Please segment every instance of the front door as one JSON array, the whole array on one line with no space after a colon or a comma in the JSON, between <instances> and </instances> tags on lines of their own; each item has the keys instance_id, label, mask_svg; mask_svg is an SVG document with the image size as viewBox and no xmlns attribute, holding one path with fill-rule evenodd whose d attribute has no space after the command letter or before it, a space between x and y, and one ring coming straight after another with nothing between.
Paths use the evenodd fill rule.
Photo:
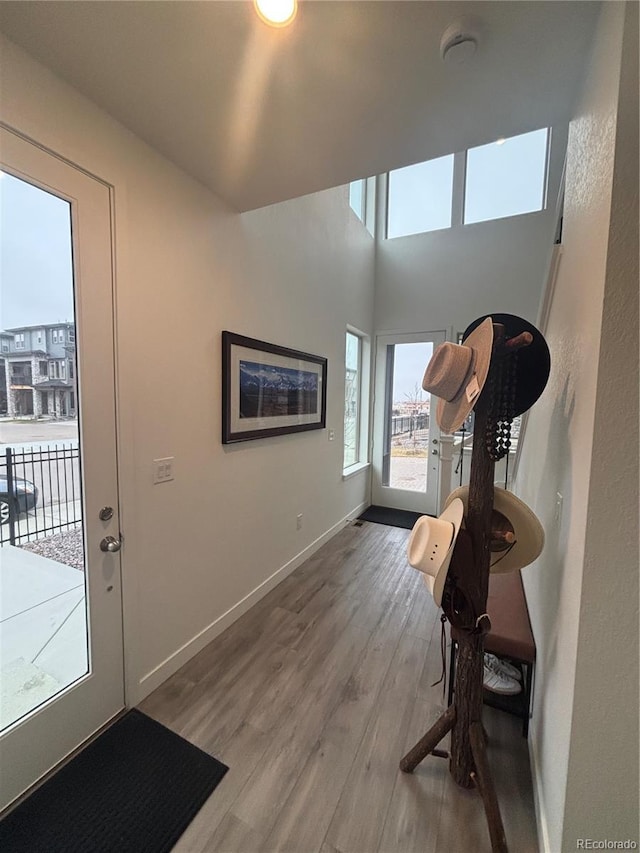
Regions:
<instances>
[{"instance_id":1,"label":"front door","mask_svg":"<svg viewBox=\"0 0 640 853\"><path fill-rule=\"evenodd\" d=\"M107 185L5 128L0 128L0 338L4 370L7 415L0 423L0 488L3 513L0 531L0 810L12 802L121 710L124 697L119 511L117 494L111 224L111 191ZM48 405L47 400L70 400L77 400L77 415L67 405Z\"/></svg>"},{"instance_id":2,"label":"front door","mask_svg":"<svg viewBox=\"0 0 640 853\"><path fill-rule=\"evenodd\" d=\"M414 511L433 515L437 514L440 433L435 418L435 399L421 388L423 374L435 347L445 340L445 332L424 332L424 333L378 336L376 350L372 498L374 505Z\"/></svg>"}]
</instances>

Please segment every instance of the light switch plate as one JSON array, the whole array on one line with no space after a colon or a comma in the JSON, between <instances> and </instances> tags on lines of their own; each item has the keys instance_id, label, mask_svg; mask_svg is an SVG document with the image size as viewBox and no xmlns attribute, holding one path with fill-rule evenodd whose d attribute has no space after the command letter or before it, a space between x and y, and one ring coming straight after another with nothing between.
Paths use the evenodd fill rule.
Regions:
<instances>
[{"instance_id":1,"label":"light switch plate","mask_svg":"<svg viewBox=\"0 0 640 853\"><path fill-rule=\"evenodd\" d=\"M174 479L173 472L173 465L174 457L167 457L165 458L153 460L153 472L154 476L153 483L157 484L170 481Z\"/></svg>"}]
</instances>

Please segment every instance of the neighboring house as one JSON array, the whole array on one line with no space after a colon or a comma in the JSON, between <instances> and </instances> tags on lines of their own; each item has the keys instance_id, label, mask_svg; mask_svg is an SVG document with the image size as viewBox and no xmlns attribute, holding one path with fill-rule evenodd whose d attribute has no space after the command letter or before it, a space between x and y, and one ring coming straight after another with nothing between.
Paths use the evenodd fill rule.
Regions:
<instances>
[{"instance_id":1,"label":"neighboring house","mask_svg":"<svg viewBox=\"0 0 640 853\"><path fill-rule=\"evenodd\" d=\"M6 330L0 334L4 371L3 394L0 404L5 403L4 410L9 417L36 417L68 418L76 415L75 327L71 322L18 327Z\"/></svg>"},{"instance_id":2,"label":"neighboring house","mask_svg":"<svg viewBox=\"0 0 640 853\"><path fill-rule=\"evenodd\" d=\"M11 335L5 332L0 332L0 416L7 414L7 395L6 378L5 353L9 353Z\"/></svg>"}]
</instances>

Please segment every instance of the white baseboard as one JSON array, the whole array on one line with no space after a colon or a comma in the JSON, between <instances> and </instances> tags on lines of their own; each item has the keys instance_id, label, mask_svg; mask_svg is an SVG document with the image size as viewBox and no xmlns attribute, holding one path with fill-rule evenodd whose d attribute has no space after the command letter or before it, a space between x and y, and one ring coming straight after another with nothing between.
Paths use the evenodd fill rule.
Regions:
<instances>
[{"instance_id":1,"label":"white baseboard","mask_svg":"<svg viewBox=\"0 0 640 853\"><path fill-rule=\"evenodd\" d=\"M137 686L136 694L127 704L136 704L141 701L220 634L318 550L323 545L339 532L352 520L357 517L369 506L369 502L363 502L266 579L253 590L169 656L152 670L141 678Z\"/></svg>"},{"instance_id":2,"label":"white baseboard","mask_svg":"<svg viewBox=\"0 0 640 853\"><path fill-rule=\"evenodd\" d=\"M537 756L537 747L532 728L529 728L529 745L530 767L531 771L535 813L539 847L540 853L552 853L549 838L548 823L546 815L545 803L542 788L542 782L539 771L539 762Z\"/></svg>"}]
</instances>

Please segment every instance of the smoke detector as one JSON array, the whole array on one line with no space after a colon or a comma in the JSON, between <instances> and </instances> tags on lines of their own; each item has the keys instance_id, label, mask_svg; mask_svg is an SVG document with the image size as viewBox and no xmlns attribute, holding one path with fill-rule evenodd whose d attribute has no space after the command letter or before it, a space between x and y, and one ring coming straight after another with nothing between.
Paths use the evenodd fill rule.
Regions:
<instances>
[{"instance_id":1,"label":"smoke detector","mask_svg":"<svg viewBox=\"0 0 640 853\"><path fill-rule=\"evenodd\" d=\"M443 33L440 44L441 59L448 64L455 65L463 64L472 58L476 52L478 44L478 36L477 31L464 21L459 21L449 26Z\"/></svg>"}]
</instances>

